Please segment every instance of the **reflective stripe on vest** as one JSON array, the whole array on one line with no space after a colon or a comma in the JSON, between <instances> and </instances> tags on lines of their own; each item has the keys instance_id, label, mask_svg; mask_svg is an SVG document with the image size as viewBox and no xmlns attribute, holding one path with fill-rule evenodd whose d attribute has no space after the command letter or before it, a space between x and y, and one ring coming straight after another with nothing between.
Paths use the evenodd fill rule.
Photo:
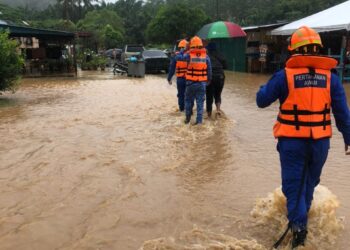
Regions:
<instances>
[{"instance_id":1,"label":"reflective stripe on vest","mask_svg":"<svg viewBox=\"0 0 350 250\"><path fill-rule=\"evenodd\" d=\"M300 55L291 57L286 64L286 74L288 85L288 96L281 106L277 121L274 127L274 137L281 137L310 138L317 139L331 137L332 133L330 112L331 100L330 90L331 74L330 69L336 66L336 60L331 58L315 56L303 56Z\"/></svg>"},{"instance_id":2,"label":"reflective stripe on vest","mask_svg":"<svg viewBox=\"0 0 350 250\"><path fill-rule=\"evenodd\" d=\"M189 63L188 64L186 75L186 80L190 81L199 82L203 82L207 81L207 71L206 54L206 50L204 49L191 49L189 53L190 59Z\"/></svg>"},{"instance_id":3,"label":"reflective stripe on vest","mask_svg":"<svg viewBox=\"0 0 350 250\"><path fill-rule=\"evenodd\" d=\"M179 60L176 63L176 76L179 77L185 77L187 71L187 67L188 65L187 61Z\"/></svg>"}]
</instances>

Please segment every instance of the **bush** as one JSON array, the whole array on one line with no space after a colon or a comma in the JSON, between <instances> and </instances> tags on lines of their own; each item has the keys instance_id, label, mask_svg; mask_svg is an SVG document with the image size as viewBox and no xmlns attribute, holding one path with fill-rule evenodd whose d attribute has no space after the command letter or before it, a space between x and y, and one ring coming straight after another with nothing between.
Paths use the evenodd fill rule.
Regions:
<instances>
[{"instance_id":1,"label":"bush","mask_svg":"<svg viewBox=\"0 0 350 250\"><path fill-rule=\"evenodd\" d=\"M20 77L23 68L24 60L17 52L16 47L17 49L17 42L13 40L9 39L9 35L8 32L0 31L0 91L10 90L14 91Z\"/></svg>"},{"instance_id":2,"label":"bush","mask_svg":"<svg viewBox=\"0 0 350 250\"><path fill-rule=\"evenodd\" d=\"M83 70L96 70L99 68L103 70L105 67L107 63L107 59L105 56L96 54L96 53L88 49L87 50L83 52L78 55L78 62L80 63L82 71Z\"/></svg>"}]
</instances>

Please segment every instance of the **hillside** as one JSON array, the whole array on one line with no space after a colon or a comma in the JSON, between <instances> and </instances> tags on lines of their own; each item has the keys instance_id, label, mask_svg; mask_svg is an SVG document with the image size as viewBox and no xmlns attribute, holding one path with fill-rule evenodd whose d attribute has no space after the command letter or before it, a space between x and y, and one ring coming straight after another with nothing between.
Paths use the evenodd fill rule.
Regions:
<instances>
[{"instance_id":1,"label":"hillside","mask_svg":"<svg viewBox=\"0 0 350 250\"><path fill-rule=\"evenodd\" d=\"M4 4L14 7L20 6L23 7L27 7L31 9L35 9L40 10L44 9L51 4L53 4L57 1L55 0L1 0L1 3Z\"/></svg>"}]
</instances>

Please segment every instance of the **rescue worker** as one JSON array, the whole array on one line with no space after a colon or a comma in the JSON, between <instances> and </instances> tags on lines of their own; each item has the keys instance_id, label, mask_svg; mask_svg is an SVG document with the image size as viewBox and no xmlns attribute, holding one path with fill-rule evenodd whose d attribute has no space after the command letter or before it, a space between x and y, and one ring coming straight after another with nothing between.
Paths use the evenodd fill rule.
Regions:
<instances>
[{"instance_id":1,"label":"rescue worker","mask_svg":"<svg viewBox=\"0 0 350 250\"><path fill-rule=\"evenodd\" d=\"M216 48L216 43L210 42L207 46L208 55L210 59L212 67L212 79L206 90L206 109L209 118L212 114L212 105L215 98L216 112L219 116L221 113L221 95L224 85L225 77L224 70L228 67L225 58L218 52Z\"/></svg>"},{"instance_id":2,"label":"rescue worker","mask_svg":"<svg viewBox=\"0 0 350 250\"><path fill-rule=\"evenodd\" d=\"M177 80L177 85L178 95L177 93L178 101L179 111L183 113L185 106L185 100L186 80L185 78L187 66L187 61L183 58L186 53L188 46L188 42L184 39L180 41L178 45L179 51L176 52L174 57L172 58L167 79L169 84L171 85L172 83L172 78L175 73L176 73Z\"/></svg>"},{"instance_id":3,"label":"rescue worker","mask_svg":"<svg viewBox=\"0 0 350 250\"><path fill-rule=\"evenodd\" d=\"M207 83L211 80L211 76L212 72L210 60L203 45L202 40L198 36L194 36L190 42L190 48L189 53L185 55L185 59L187 60L188 64L186 74L186 80L185 103L185 111L186 115L185 124L189 123L191 119L193 104L194 106L194 100L196 100L197 110L197 116L195 124L201 124L203 119L203 109L205 98L206 91L206 87Z\"/></svg>"},{"instance_id":4,"label":"rescue worker","mask_svg":"<svg viewBox=\"0 0 350 250\"><path fill-rule=\"evenodd\" d=\"M315 186L319 185L321 172L327 158L332 133L331 126L331 110L333 112L338 130L342 133L345 144L345 153L349 154L348 150L350 143L350 114L344 89L337 75L331 73L331 69L336 67L337 61L332 58L318 55L322 45L321 38L317 32L309 27L302 26L292 34L288 48L292 55L287 61L285 69L275 73L271 79L257 93L256 100L258 107L263 108L267 107L279 98L280 105L279 113L273 129L274 135L278 140L277 149L280 155L282 184L282 190L287 199L287 206L289 223L286 232L276 244L275 249L282 242L284 237L290 229L293 235L291 244L293 248L304 244L307 234L307 215L312 203Z\"/></svg>"}]
</instances>

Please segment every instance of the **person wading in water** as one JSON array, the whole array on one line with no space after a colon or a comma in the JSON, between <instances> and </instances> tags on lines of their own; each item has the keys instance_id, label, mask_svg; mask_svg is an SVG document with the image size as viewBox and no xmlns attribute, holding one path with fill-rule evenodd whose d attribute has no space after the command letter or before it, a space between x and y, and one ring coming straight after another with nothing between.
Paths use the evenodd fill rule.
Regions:
<instances>
[{"instance_id":1,"label":"person wading in water","mask_svg":"<svg viewBox=\"0 0 350 250\"><path fill-rule=\"evenodd\" d=\"M167 79L169 84L171 85L172 84L172 80L171 80L174 74L175 73L176 73L176 77L178 94L177 93L178 100L179 112L183 112L185 108L185 99L186 81L185 77L187 68L187 61L183 58L187 51L188 45L188 41L184 39L180 41L178 45L179 51L176 52L174 57L172 58Z\"/></svg>"},{"instance_id":2,"label":"person wading in water","mask_svg":"<svg viewBox=\"0 0 350 250\"><path fill-rule=\"evenodd\" d=\"M203 45L202 41L197 35L191 39L190 44L190 48L189 52L185 56L188 63L186 74L186 80L185 103L185 111L186 113L185 124L187 124L191 121L192 109L194 104L194 100L196 100L197 108L197 116L196 120L195 125L202 124L203 118L203 108L205 99L206 87L207 83L210 82L212 73L211 65L210 60Z\"/></svg>"},{"instance_id":3,"label":"person wading in water","mask_svg":"<svg viewBox=\"0 0 350 250\"><path fill-rule=\"evenodd\" d=\"M216 48L216 43L210 42L207 46L208 55L210 59L212 67L212 80L208 85L206 89L206 108L209 119L212 114L212 105L215 98L216 112L219 116L221 113L221 95L224 85L225 77L224 70L228 67L225 58L218 52Z\"/></svg>"},{"instance_id":4,"label":"person wading in water","mask_svg":"<svg viewBox=\"0 0 350 250\"><path fill-rule=\"evenodd\" d=\"M279 113L273 129L274 135L278 140L277 149L280 155L282 183L282 190L287 199L287 205L289 225L287 229L279 241L275 243L274 248L278 247L290 228L293 235L291 244L293 248L304 245L307 233L308 212L311 206L315 187L319 184L321 172L327 158L332 133L331 124L331 110L333 112L338 130L342 133L345 144L345 152L349 156L350 134L350 114L345 94L344 89L337 75L331 73L331 69L336 67L337 61L332 58L318 55L322 44L319 34L311 28L304 26L292 33L288 49L293 54L286 63L286 68L276 73L257 93L256 100L258 107L263 108L267 107L279 98L280 105Z\"/></svg>"}]
</instances>

